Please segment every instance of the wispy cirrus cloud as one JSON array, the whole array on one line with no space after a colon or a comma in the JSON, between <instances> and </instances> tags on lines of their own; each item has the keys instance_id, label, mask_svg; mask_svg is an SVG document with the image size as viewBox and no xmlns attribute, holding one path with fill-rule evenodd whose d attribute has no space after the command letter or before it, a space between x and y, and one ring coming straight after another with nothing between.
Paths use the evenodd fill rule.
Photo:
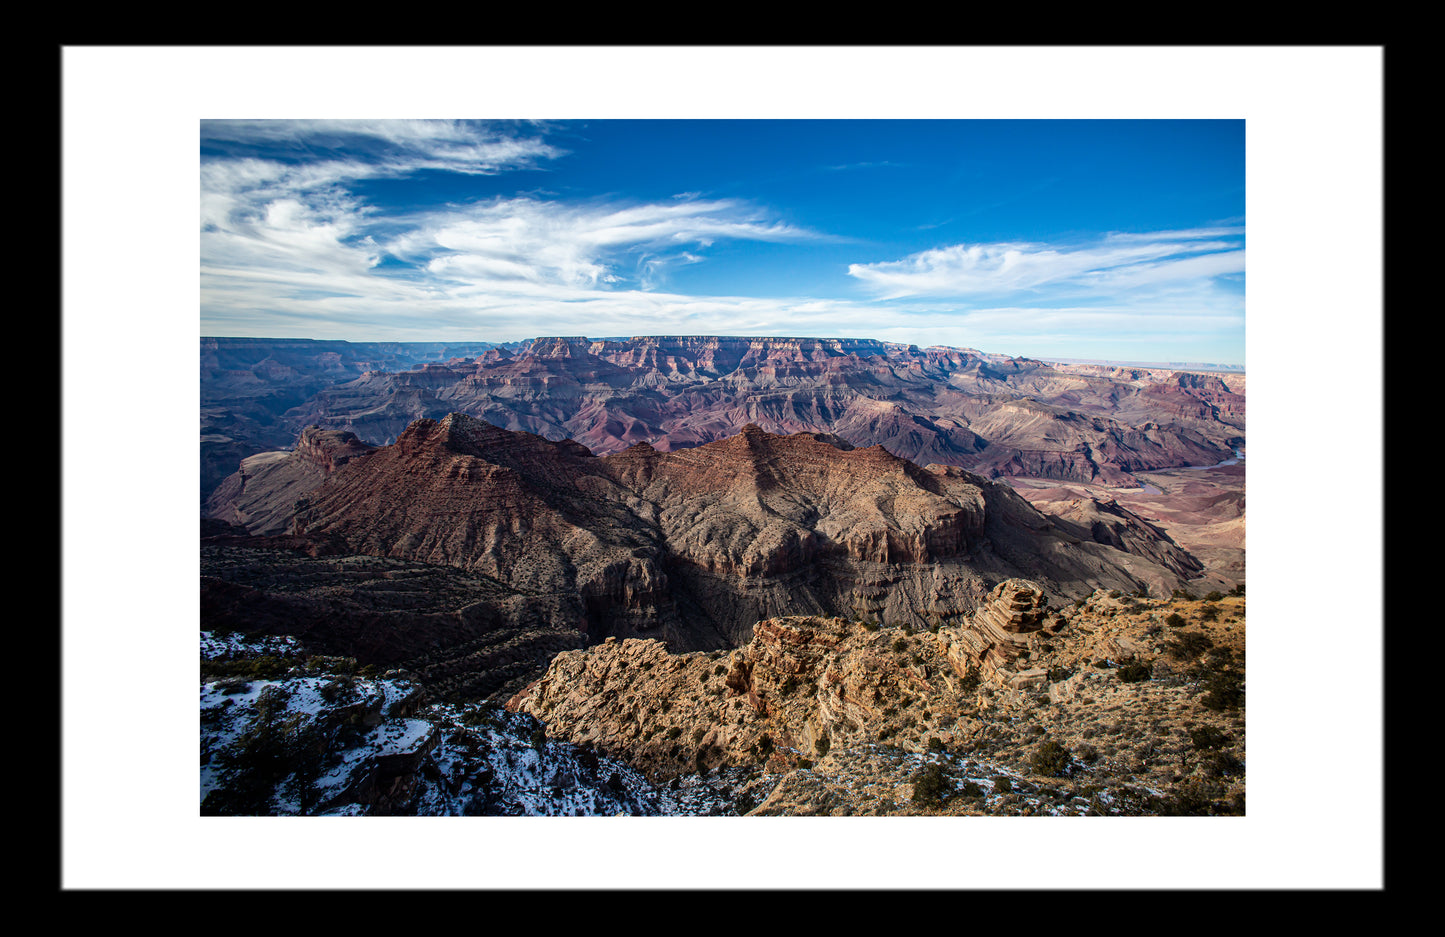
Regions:
<instances>
[{"instance_id":1,"label":"wispy cirrus cloud","mask_svg":"<svg viewBox=\"0 0 1445 937\"><path fill-rule=\"evenodd\" d=\"M335 279L362 275L383 260L374 235L383 229L375 210L354 193L356 184L366 180L405 177L428 169L474 175L495 173L531 165L563 153L539 137L499 131L475 122L420 120L365 121L287 120L201 122L200 213L202 278L248 271L263 283L277 284L290 276L310 278L307 290L327 290ZM360 289L363 285L349 282L344 289Z\"/></svg>"},{"instance_id":2,"label":"wispy cirrus cloud","mask_svg":"<svg viewBox=\"0 0 1445 937\"><path fill-rule=\"evenodd\" d=\"M511 280L580 288L605 288L611 284L634 283L647 288L664 266L702 262L703 256L696 251L722 240L789 241L819 237L813 232L767 218L762 210L734 200L693 200L619 205L607 203L576 204L520 198L506 199L413 218L414 227L391 242L387 248L398 256L424 262L428 272L455 282L493 280L498 288L506 288Z\"/></svg>"},{"instance_id":3,"label":"wispy cirrus cloud","mask_svg":"<svg viewBox=\"0 0 1445 937\"><path fill-rule=\"evenodd\" d=\"M850 264L847 272L884 300L911 297L1000 297L1023 292L1062 295L1111 289L1124 290L1151 284L1202 279L1244 271L1242 229L1221 227L1138 234L1113 234L1083 246L1060 247L1030 242L1007 242L951 245L922 251L896 261Z\"/></svg>"},{"instance_id":4,"label":"wispy cirrus cloud","mask_svg":"<svg viewBox=\"0 0 1445 937\"><path fill-rule=\"evenodd\" d=\"M201 122L202 147L264 155L273 159L302 158L320 163L334 161L370 175L392 175L430 168L469 174L490 174L529 166L565 155L564 151L545 141L539 134L526 134L482 122L446 120L213 120ZM325 156L330 153L346 154L335 159Z\"/></svg>"},{"instance_id":5,"label":"wispy cirrus cloud","mask_svg":"<svg viewBox=\"0 0 1445 937\"><path fill-rule=\"evenodd\" d=\"M359 182L437 169L476 175L526 167L564 154L539 136L459 121L207 121L202 126L201 205L201 270L203 294L215 316L229 303L306 304L325 296L390 298L405 296L418 303L443 303L458 297L485 304L490 296L551 297L577 303L594 291L658 289L671 269L705 260L705 248L723 240L786 241L817 237L811 232L769 218L764 210L735 199L703 199L699 192L685 192L661 202L592 200L580 203L527 195L399 213L374 206L357 194Z\"/></svg>"}]
</instances>

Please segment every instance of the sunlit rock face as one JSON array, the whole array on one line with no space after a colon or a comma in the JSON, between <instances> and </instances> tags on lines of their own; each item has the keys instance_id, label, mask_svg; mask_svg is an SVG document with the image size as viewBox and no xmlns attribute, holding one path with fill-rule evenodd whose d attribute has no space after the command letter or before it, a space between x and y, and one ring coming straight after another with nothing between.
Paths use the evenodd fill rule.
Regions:
<instances>
[{"instance_id":1,"label":"sunlit rock face","mask_svg":"<svg viewBox=\"0 0 1445 937\"><path fill-rule=\"evenodd\" d=\"M788 614L829 614L925 626L941 615L968 612L1000 581L1017 575L1038 580L1062 597L1085 594L1097 586L1137 590L1142 568L1161 582L1178 580L1148 556L1134 556L1044 516L1007 488L953 466L918 466L877 446L859 449L826 434L773 435L752 424L733 437L674 452L661 452L645 443L599 458L573 440L552 441L453 413L440 420L418 420L390 446L352 452L330 472L314 471L308 489L294 474L273 473L280 490L268 499L263 486L273 476L257 472L246 479L247 503L291 503L288 536L337 551L458 568L511 590L513 607L535 613L542 596L555 597L560 626L596 641L607 635L656 637L678 650L737 646L748 641L756 621ZM319 457L306 446L286 458L311 467ZM272 532L282 525L273 511L253 533ZM245 510L218 511L218 515L245 524Z\"/></svg>"}]
</instances>

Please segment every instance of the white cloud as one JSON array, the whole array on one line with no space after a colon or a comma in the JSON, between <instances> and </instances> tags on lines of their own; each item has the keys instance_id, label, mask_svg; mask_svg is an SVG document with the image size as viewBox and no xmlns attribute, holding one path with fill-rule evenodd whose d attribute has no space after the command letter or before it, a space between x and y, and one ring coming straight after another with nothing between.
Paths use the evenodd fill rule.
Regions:
<instances>
[{"instance_id":1,"label":"white cloud","mask_svg":"<svg viewBox=\"0 0 1445 937\"><path fill-rule=\"evenodd\" d=\"M405 231L382 243L384 248L397 257L424 264L430 272L446 278L446 287L489 286L506 291L524 283L598 289L636 277L643 285L655 285L664 268L701 261L704 257L687 247L703 248L721 240L787 241L817 237L811 232L767 219L759 210L730 199L620 205L601 203L580 205L526 198L515 198L411 216Z\"/></svg>"},{"instance_id":2,"label":"white cloud","mask_svg":"<svg viewBox=\"0 0 1445 937\"><path fill-rule=\"evenodd\" d=\"M373 174L402 174L424 168L439 169L472 174L494 173L529 165L565 154L539 137L518 136L481 123L446 120L222 120L201 122L202 141L213 142L222 141L246 146L295 151L311 155L344 146L348 152L365 152Z\"/></svg>"},{"instance_id":3,"label":"white cloud","mask_svg":"<svg viewBox=\"0 0 1445 937\"><path fill-rule=\"evenodd\" d=\"M1045 290L1060 292L1105 288L1124 289L1149 283L1204 278L1243 270L1243 252L1237 239L1227 239L1239 229L1217 228L1154 233L1110 235L1091 246L1067 248L1021 242L952 245L919 252L897 261L850 264L847 272L886 300L910 296L1001 296L1021 291L1037 292Z\"/></svg>"}]
</instances>

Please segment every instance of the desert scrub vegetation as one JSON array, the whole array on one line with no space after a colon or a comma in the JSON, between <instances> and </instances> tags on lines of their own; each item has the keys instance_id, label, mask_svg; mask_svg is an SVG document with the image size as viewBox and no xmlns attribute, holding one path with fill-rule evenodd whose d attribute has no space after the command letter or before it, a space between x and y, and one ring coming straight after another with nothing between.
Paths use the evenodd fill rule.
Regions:
<instances>
[{"instance_id":1,"label":"desert scrub vegetation","mask_svg":"<svg viewBox=\"0 0 1445 937\"><path fill-rule=\"evenodd\" d=\"M943 805L947 797L952 791L952 782L942 764L935 762L931 762L918 769L911 778L913 789L912 799L915 804L928 807L937 807Z\"/></svg>"},{"instance_id":2,"label":"desert scrub vegetation","mask_svg":"<svg viewBox=\"0 0 1445 937\"><path fill-rule=\"evenodd\" d=\"M296 665L296 661L267 655L262 657L225 660L202 660L200 664L201 677L207 679L230 677L247 677L251 679L277 679L284 676Z\"/></svg>"},{"instance_id":3,"label":"desert scrub vegetation","mask_svg":"<svg viewBox=\"0 0 1445 937\"><path fill-rule=\"evenodd\" d=\"M1177 639L1165 643L1165 652L1172 659L1178 661L1187 661L1196 658L1214 646L1214 642L1207 635L1197 632L1182 633Z\"/></svg>"},{"instance_id":4,"label":"desert scrub vegetation","mask_svg":"<svg viewBox=\"0 0 1445 937\"><path fill-rule=\"evenodd\" d=\"M1131 683L1148 681L1152 676L1152 663L1144 661L1131 660L1125 662L1118 669L1118 678L1120 682Z\"/></svg>"},{"instance_id":5,"label":"desert scrub vegetation","mask_svg":"<svg viewBox=\"0 0 1445 937\"><path fill-rule=\"evenodd\" d=\"M1030 759L1030 766L1035 773L1047 777L1061 777L1066 773L1072 760L1072 753L1068 748L1055 740L1050 739L1042 742L1035 750Z\"/></svg>"},{"instance_id":6,"label":"desert scrub vegetation","mask_svg":"<svg viewBox=\"0 0 1445 937\"><path fill-rule=\"evenodd\" d=\"M1190 781L1178 786L1161 799L1156 812L1165 816L1227 816L1244 814L1244 795L1241 791L1228 798L1226 789L1216 781Z\"/></svg>"},{"instance_id":7,"label":"desert scrub vegetation","mask_svg":"<svg viewBox=\"0 0 1445 937\"><path fill-rule=\"evenodd\" d=\"M317 722L302 715L286 713L286 703L290 694L280 687L272 686L263 690L256 703L255 716L247 729L229 746L216 752L213 759L226 775L226 785L211 792L200 806L202 816L233 815L269 815L274 812L272 798L278 791L296 798L303 813L310 812L320 798L317 784L330 740Z\"/></svg>"},{"instance_id":8,"label":"desert scrub vegetation","mask_svg":"<svg viewBox=\"0 0 1445 937\"><path fill-rule=\"evenodd\" d=\"M1204 707L1213 711L1227 711L1241 708L1244 704L1245 692L1243 676L1231 670L1222 670L1209 675L1203 682L1205 692L1200 701Z\"/></svg>"}]
</instances>

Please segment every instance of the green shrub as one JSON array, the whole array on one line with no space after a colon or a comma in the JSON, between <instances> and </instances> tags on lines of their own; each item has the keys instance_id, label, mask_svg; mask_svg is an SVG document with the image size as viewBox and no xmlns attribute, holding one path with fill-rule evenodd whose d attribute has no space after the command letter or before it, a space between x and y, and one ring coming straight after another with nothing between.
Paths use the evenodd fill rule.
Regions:
<instances>
[{"instance_id":1,"label":"green shrub","mask_svg":"<svg viewBox=\"0 0 1445 937\"><path fill-rule=\"evenodd\" d=\"M1228 752L1216 751L1204 762L1204 772L1207 777L1214 778L1243 775L1245 768L1245 764Z\"/></svg>"},{"instance_id":2,"label":"green shrub","mask_svg":"<svg viewBox=\"0 0 1445 937\"><path fill-rule=\"evenodd\" d=\"M1054 740L1045 740L1035 751L1031 758L1030 764L1035 773L1049 777L1059 777L1065 774L1072 760L1072 753L1068 748Z\"/></svg>"},{"instance_id":3,"label":"green shrub","mask_svg":"<svg viewBox=\"0 0 1445 937\"><path fill-rule=\"evenodd\" d=\"M1224 793L1223 787L1216 782L1189 781L1176 788L1159 801L1158 813L1165 816L1210 816L1229 815L1243 810L1242 799L1235 797L1230 803L1216 799Z\"/></svg>"},{"instance_id":4,"label":"green shrub","mask_svg":"<svg viewBox=\"0 0 1445 937\"><path fill-rule=\"evenodd\" d=\"M1236 673L1229 671L1222 671L1211 676L1206 682L1206 692L1201 701L1202 705L1213 711L1226 711L1240 708L1244 704L1245 692L1242 678Z\"/></svg>"},{"instance_id":5,"label":"green shrub","mask_svg":"<svg viewBox=\"0 0 1445 937\"><path fill-rule=\"evenodd\" d=\"M960 792L964 797L973 798L982 797L984 792L980 785L976 782L972 780L968 780L961 787Z\"/></svg>"},{"instance_id":6,"label":"green shrub","mask_svg":"<svg viewBox=\"0 0 1445 937\"><path fill-rule=\"evenodd\" d=\"M1152 678L1152 664L1148 662L1131 660L1123 664L1118 671L1118 679L1123 683L1143 682Z\"/></svg>"},{"instance_id":7,"label":"green shrub","mask_svg":"<svg viewBox=\"0 0 1445 937\"><path fill-rule=\"evenodd\" d=\"M891 650L896 653L903 653L907 648L907 641L901 637L897 637L892 642L890 646Z\"/></svg>"},{"instance_id":8,"label":"green shrub","mask_svg":"<svg viewBox=\"0 0 1445 937\"><path fill-rule=\"evenodd\" d=\"M1232 649L1225 647L1213 647L1208 651L1206 656L1210 664L1218 669L1229 665L1234 662L1234 653Z\"/></svg>"},{"instance_id":9,"label":"green shrub","mask_svg":"<svg viewBox=\"0 0 1445 937\"><path fill-rule=\"evenodd\" d=\"M1189 732L1194 749L1204 750L1218 748L1230 741L1230 735L1211 726L1204 726L1196 728L1191 728Z\"/></svg>"},{"instance_id":10,"label":"green shrub","mask_svg":"<svg viewBox=\"0 0 1445 937\"><path fill-rule=\"evenodd\" d=\"M828 736L821 736L815 740L814 748L819 757L825 756L830 749L830 740Z\"/></svg>"},{"instance_id":11,"label":"green shrub","mask_svg":"<svg viewBox=\"0 0 1445 937\"><path fill-rule=\"evenodd\" d=\"M1190 660L1200 655L1213 646L1213 641L1206 635L1196 632L1188 632L1180 635L1177 639L1166 644L1166 652L1172 659L1181 661Z\"/></svg>"},{"instance_id":12,"label":"green shrub","mask_svg":"<svg viewBox=\"0 0 1445 937\"><path fill-rule=\"evenodd\" d=\"M1178 612L1171 612L1165 620L1165 624L1172 627L1177 627L1185 624L1185 620Z\"/></svg>"},{"instance_id":13,"label":"green shrub","mask_svg":"<svg viewBox=\"0 0 1445 937\"><path fill-rule=\"evenodd\" d=\"M911 778L913 786L913 802L923 806L941 806L951 790L951 782L942 765L932 761L918 770Z\"/></svg>"}]
</instances>

